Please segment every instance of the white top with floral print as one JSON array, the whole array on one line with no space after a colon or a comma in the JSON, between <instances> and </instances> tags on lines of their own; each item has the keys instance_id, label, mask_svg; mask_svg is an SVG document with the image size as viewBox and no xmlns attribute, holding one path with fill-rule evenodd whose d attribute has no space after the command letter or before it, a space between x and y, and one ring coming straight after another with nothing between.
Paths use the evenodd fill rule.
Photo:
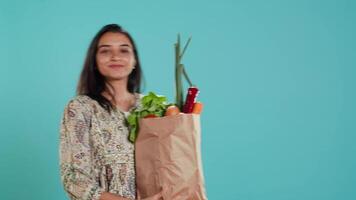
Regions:
<instances>
[{"instance_id":1,"label":"white top with floral print","mask_svg":"<svg viewBox=\"0 0 356 200\"><path fill-rule=\"evenodd\" d=\"M134 145L128 139L129 132L126 119L128 112L125 113L117 109L110 113L105 110L98 102L85 95L78 95L69 101L64 110L60 128L60 151L59 149L61 178L64 188L71 200L98 200L103 191L113 193L131 199L136 199L136 193L134 155ZM136 101L135 105L130 111L139 106L142 95L135 92Z\"/></svg>"}]
</instances>

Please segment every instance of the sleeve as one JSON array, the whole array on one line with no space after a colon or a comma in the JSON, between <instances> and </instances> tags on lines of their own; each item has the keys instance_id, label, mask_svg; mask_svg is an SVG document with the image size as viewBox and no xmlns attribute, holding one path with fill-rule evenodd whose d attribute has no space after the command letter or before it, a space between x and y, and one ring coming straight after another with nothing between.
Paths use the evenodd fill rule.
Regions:
<instances>
[{"instance_id":1,"label":"sleeve","mask_svg":"<svg viewBox=\"0 0 356 200\"><path fill-rule=\"evenodd\" d=\"M70 101L66 107L65 107L60 127L60 152L59 150L60 164L61 180L65 190L68 194L71 200L99 200L101 194L103 190L99 185L99 181L96 180L94 164L91 154L93 150L90 144L90 139L89 135L90 131L90 121L91 115L79 101L74 99Z\"/></svg>"}]
</instances>

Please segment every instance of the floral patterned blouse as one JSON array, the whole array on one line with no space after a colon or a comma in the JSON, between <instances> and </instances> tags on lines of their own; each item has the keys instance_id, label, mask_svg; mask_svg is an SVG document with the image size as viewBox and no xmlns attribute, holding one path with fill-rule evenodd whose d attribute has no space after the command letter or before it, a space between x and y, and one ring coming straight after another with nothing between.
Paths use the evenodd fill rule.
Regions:
<instances>
[{"instance_id":1,"label":"floral patterned blouse","mask_svg":"<svg viewBox=\"0 0 356 200\"><path fill-rule=\"evenodd\" d=\"M111 114L101 107L98 102L85 95L78 95L70 100L65 107L60 127L60 146L59 150L61 178L64 188L71 200L99 200L101 194L103 191L113 193L131 199L135 199L136 195L134 154L134 145L128 139L128 128L126 118L129 112L124 112L116 108ZM130 111L139 106L142 94L135 93L136 101L135 106L130 109Z\"/></svg>"}]
</instances>

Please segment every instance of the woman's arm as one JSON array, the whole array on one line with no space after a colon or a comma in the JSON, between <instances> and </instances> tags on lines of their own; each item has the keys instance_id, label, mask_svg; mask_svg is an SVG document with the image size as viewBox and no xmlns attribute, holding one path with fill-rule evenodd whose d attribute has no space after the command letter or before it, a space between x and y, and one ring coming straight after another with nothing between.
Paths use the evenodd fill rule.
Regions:
<instances>
[{"instance_id":1,"label":"woman's arm","mask_svg":"<svg viewBox=\"0 0 356 200\"><path fill-rule=\"evenodd\" d=\"M70 102L65 109L61 123L60 136L60 160L61 178L64 188L70 199L83 200L98 200L104 190L105 189L101 188L96 180L93 167L93 161L91 157L91 152L89 132L91 114L81 102L77 99Z\"/></svg>"},{"instance_id":2,"label":"woman's arm","mask_svg":"<svg viewBox=\"0 0 356 200\"><path fill-rule=\"evenodd\" d=\"M89 144L90 143L89 138L90 122L91 114L85 107L85 105L81 104L78 100L74 100L69 102L64 111L61 123L60 136L60 160L61 176L64 187L70 198L70 199L85 200L89 199L94 200L131 200L112 193L105 192L99 185L95 179L95 175L92 172L93 162L91 158L91 152L92 150Z\"/></svg>"}]
</instances>

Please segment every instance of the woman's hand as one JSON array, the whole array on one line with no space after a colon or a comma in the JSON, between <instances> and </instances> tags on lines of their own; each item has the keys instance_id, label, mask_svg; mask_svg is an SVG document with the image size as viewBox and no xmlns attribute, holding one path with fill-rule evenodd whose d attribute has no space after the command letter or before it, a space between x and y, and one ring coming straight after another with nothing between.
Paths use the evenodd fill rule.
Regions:
<instances>
[{"instance_id":1,"label":"woman's hand","mask_svg":"<svg viewBox=\"0 0 356 200\"><path fill-rule=\"evenodd\" d=\"M153 196L146 198L142 199L139 197L138 196L138 200L162 200L163 199L162 194L162 192L160 192L158 193Z\"/></svg>"},{"instance_id":2,"label":"woman's hand","mask_svg":"<svg viewBox=\"0 0 356 200\"><path fill-rule=\"evenodd\" d=\"M118 195L106 192L103 192L100 197L100 200L130 200L130 199L119 196Z\"/></svg>"}]
</instances>

